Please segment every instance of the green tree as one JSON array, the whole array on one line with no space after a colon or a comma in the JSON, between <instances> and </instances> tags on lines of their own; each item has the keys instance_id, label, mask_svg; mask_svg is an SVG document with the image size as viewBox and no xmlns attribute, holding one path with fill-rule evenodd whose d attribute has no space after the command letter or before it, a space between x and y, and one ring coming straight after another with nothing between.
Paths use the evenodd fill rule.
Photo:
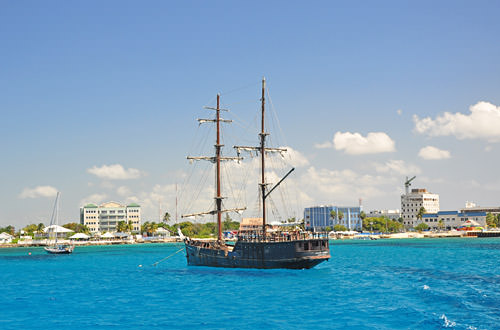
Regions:
<instances>
[{"instance_id":1,"label":"green tree","mask_svg":"<svg viewBox=\"0 0 500 330\"><path fill-rule=\"evenodd\" d=\"M494 215L491 213L487 213L486 218L486 223L488 227L497 227L497 222L498 218Z\"/></svg>"},{"instance_id":2,"label":"green tree","mask_svg":"<svg viewBox=\"0 0 500 330\"><path fill-rule=\"evenodd\" d=\"M418 219L422 222L423 215L426 213L426 209L424 207L420 207L420 208L417 214L417 219Z\"/></svg>"},{"instance_id":3,"label":"green tree","mask_svg":"<svg viewBox=\"0 0 500 330\"><path fill-rule=\"evenodd\" d=\"M425 223L421 222L423 223L418 224L415 228L415 230L419 231L419 232L429 229L429 226Z\"/></svg>"},{"instance_id":4,"label":"green tree","mask_svg":"<svg viewBox=\"0 0 500 330\"><path fill-rule=\"evenodd\" d=\"M330 215L333 219L337 219L337 216L340 221L343 219L344 215L342 211L338 210L338 212L337 212L334 210L333 209L330 213Z\"/></svg>"},{"instance_id":5,"label":"green tree","mask_svg":"<svg viewBox=\"0 0 500 330\"><path fill-rule=\"evenodd\" d=\"M338 224L336 224L333 228L333 230L337 232L340 231L347 231L347 228L345 226Z\"/></svg>"},{"instance_id":6,"label":"green tree","mask_svg":"<svg viewBox=\"0 0 500 330\"><path fill-rule=\"evenodd\" d=\"M163 222L168 223L170 221L170 217L171 217L169 213L167 212L166 211L163 217Z\"/></svg>"},{"instance_id":7,"label":"green tree","mask_svg":"<svg viewBox=\"0 0 500 330\"><path fill-rule=\"evenodd\" d=\"M325 228L326 233L327 232L328 232L332 231L332 227L328 226Z\"/></svg>"},{"instance_id":8,"label":"green tree","mask_svg":"<svg viewBox=\"0 0 500 330\"><path fill-rule=\"evenodd\" d=\"M146 221L141 227L141 232L146 233L147 233L147 236L153 236L153 234L158 228L158 224L154 222L150 222Z\"/></svg>"},{"instance_id":9,"label":"green tree","mask_svg":"<svg viewBox=\"0 0 500 330\"><path fill-rule=\"evenodd\" d=\"M121 221L120 220L117 224L116 228L117 232L124 232L129 233L133 230L133 226L131 222Z\"/></svg>"},{"instance_id":10,"label":"green tree","mask_svg":"<svg viewBox=\"0 0 500 330\"><path fill-rule=\"evenodd\" d=\"M37 228L36 233L41 234L43 234L45 226L43 223L39 223L37 226Z\"/></svg>"},{"instance_id":11,"label":"green tree","mask_svg":"<svg viewBox=\"0 0 500 330\"><path fill-rule=\"evenodd\" d=\"M14 236L15 234L15 227L11 225L9 225L7 226L2 228L1 226L0 229L0 233L3 232L5 232L9 234Z\"/></svg>"},{"instance_id":12,"label":"green tree","mask_svg":"<svg viewBox=\"0 0 500 330\"><path fill-rule=\"evenodd\" d=\"M21 229L26 233L24 234L30 235L32 236L37 230L38 228L36 224L30 224Z\"/></svg>"},{"instance_id":13,"label":"green tree","mask_svg":"<svg viewBox=\"0 0 500 330\"><path fill-rule=\"evenodd\" d=\"M363 220L366 218L366 213L363 211L361 211L360 214L360 219Z\"/></svg>"},{"instance_id":14,"label":"green tree","mask_svg":"<svg viewBox=\"0 0 500 330\"><path fill-rule=\"evenodd\" d=\"M403 228L403 224L396 220L392 220L386 217L368 217L363 220L363 231L386 232L400 232Z\"/></svg>"},{"instance_id":15,"label":"green tree","mask_svg":"<svg viewBox=\"0 0 500 330\"><path fill-rule=\"evenodd\" d=\"M443 230L445 226L444 222L441 218L438 222L438 226L439 230Z\"/></svg>"},{"instance_id":16,"label":"green tree","mask_svg":"<svg viewBox=\"0 0 500 330\"><path fill-rule=\"evenodd\" d=\"M76 233L81 233L90 234L90 229L86 226L79 223L74 223L68 223L63 225L63 227L71 230Z\"/></svg>"}]
</instances>

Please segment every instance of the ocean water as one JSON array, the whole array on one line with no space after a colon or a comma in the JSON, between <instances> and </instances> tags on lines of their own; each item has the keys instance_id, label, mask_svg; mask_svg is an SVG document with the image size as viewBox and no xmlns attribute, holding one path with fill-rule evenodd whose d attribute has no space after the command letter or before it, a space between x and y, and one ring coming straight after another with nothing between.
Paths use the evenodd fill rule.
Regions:
<instances>
[{"instance_id":1,"label":"ocean water","mask_svg":"<svg viewBox=\"0 0 500 330\"><path fill-rule=\"evenodd\" d=\"M500 329L500 239L470 239L418 239L363 241L331 241L332 259L310 270L254 270L187 267L183 251L156 265L152 264L180 250L183 244L154 244L89 247L77 247L72 255L48 255L40 248L22 248L0 249L0 329L135 329L156 328L179 329L458 329Z\"/></svg>"}]
</instances>

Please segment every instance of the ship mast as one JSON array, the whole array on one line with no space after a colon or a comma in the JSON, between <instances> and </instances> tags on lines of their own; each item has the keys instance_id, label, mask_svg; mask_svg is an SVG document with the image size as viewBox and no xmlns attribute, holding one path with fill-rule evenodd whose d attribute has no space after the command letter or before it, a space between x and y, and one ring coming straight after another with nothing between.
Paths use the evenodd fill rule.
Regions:
<instances>
[{"instance_id":1,"label":"ship mast","mask_svg":"<svg viewBox=\"0 0 500 330\"><path fill-rule=\"evenodd\" d=\"M218 241L222 240L221 222L222 210L222 203L221 188L220 171L221 153L220 134L220 94L217 94L216 122L216 143L215 147L216 153L216 198L215 196L216 204L217 219L218 233Z\"/></svg>"},{"instance_id":2,"label":"ship mast","mask_svg":"<svg viewBox=\"0 0 500 330\"><path fill-rule=\"evenodd\" d=\"M211 157L202 156L200 157L186 157L190 160L208 160L215 164L216 170L216 185L215 189L216 196L214 197L216 206L215 210L190 214L181 215L181 218L196 216L200 215L217 214L218 241L222 242L222 213L227 212L234 211L236 212L245 210L247 208L222 209L222 202L221 171L221 161L230 160L241 160L241 157L222 157L221 154L222 145L220 139L220 122L231 123L231 120L225 120L220 118L220 111L228 111L228 110L220 108L220 94L217 94L217 104L216 108L209 107L205 107L206 109L215 110L216 114L215 119L197 119L200 124L208 122L212 122L216 123L216 133L215 156Z\"/></svg>"},{"instance_id":3,"label":"ship mast","mask_svg":"<svg viewBox=\"0 0 500 330\"><path fill-rule=\"evenodd\" d=\"M260 183L261 188L262 208L262 223L263 237L266 238L266 196L265 191L266 187L265 178L265 139L267 134L265 132L265 77L262 80L262 85L261 108L261 123L260 142L261 164L261 185Z\"/></svg>"},{"instance_id":4,"label":"ship mast","mask_svg":"<svg viewBox=\"0 0 500 330\"><path fill-rule=\"evenodd\" d=\"M263 237L266 238L266 199L270 194L294 169L292 168L273 188L266 192L266 186L269 184L265 182L265 154L271 152L285 153L288 150L285 148L267 148L265 145L266 136L270 134L265 132L265 101L266 81L263 77L262 82L261 109L261 132L259 133L260 139L260 146L256 147L248 146L233 146L237 150L238 156L241 150L248 151L256 151L260 152L261 158L261 176L260 189L262 204L262 227Z\"/></svg>"}]
</instances>

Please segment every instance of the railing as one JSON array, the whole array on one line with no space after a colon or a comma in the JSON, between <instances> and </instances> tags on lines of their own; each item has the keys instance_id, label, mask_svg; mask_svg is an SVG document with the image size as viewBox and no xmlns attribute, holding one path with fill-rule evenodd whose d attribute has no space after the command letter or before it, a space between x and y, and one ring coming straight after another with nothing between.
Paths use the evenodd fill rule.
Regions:
<instances>
[{"instance_id":1,"label":"railing","mask_svg":"<svg viewBox=\"0 0 500 330\"><path fill-rule=\"evenodd\" d=\"M328 239L328 232L272 232L268 233L264 236L261 231L256 232L240 232L237 237L238 241L247 242L280 242L302 240L324 239Z\"/></svg>"}]
</instances>

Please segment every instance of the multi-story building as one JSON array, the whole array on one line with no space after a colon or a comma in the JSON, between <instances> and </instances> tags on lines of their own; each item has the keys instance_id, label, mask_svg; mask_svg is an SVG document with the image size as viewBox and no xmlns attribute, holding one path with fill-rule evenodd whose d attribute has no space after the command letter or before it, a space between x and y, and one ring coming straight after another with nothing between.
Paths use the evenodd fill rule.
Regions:
<instances>
[{"instance_id":1,"label":"multi-story building","mask_svg":"<svg viewBox=\"0 0 500 330\"><path fill-rule=\"evenodd\" d=\"M403 220L403 223L408 229L417 225L417 215L421 207L425 207L426 213L434 213L439 212L440 207L439 204L439 195L428 192L426 189L412 189L410 193L401 196L401 216Z\"/></svg>"},{"instance_id":2,"label":"multi-story building","mask_svg":"<svg viewBox=\"0 0 500 330\"><path fill-rule=\"evenodd\" d=\"M107 202L98 206L94 204L88 204L80 208L80 223L87 226L92 233L116 232L118 222L124 221L132 224L132 232L140 232L141 224L141 214L140 205L134 203L127 205L123 205L116 202Z\"/></svg>"},{"instance_id":3,"label":"multi-story building","mask_svg":"<svg viewBox=\"0 0 500 330\"><path fill-rule=\"evenodd\" d=\"M466 203L466 208L460 209L461 214L462 213L474 213L479 212L492 213L490 214L496 215L500 214L500 207L483 207L470 203Z\"/></svg>"},{"instance_id":4,"label":"multi-story building","mask_svg":"<svg viewBox=\"0 0 500 330\"><path fill-rule=\"evenodd\" d=\"M373 210L366 214L366 217L373 217L377 218L381 217L385 217L392 220L397 221L401 218L401 214L400 210Z\"/></svg>"},{"instance_id":5,"label":"multi-story building","mask_svg":"<svg viewBox=\"0 0 500 330\"><path fill-rule=\"evenodd\" d=\"M457 211L440 211L436 213L427 213L423 215L422 220L425 223L433 230L439 229L448 230L456 229L464 225L469 220L476 222L482 227L486 228L486 212L471 212L465 213Z\"/></svg>"},{"instance_id":6,"label":"multi-story building","mask_svg":"<svg viewBox=\"0 0 500 330\"><path fill-rule=\"evenodd\" d=\"M338 224L344 226L349 230L355 230L362 231L362 222L360 217L361 207L349 207L327 206L317 206L313 207L305 208L304 213L305 229L314 231L323 230L327 227L332 227ZM335 211L336 216L334 219L331 215L332 211ZM342 217L338 216L342 213Z\"/></svg>"}]
</instances>

